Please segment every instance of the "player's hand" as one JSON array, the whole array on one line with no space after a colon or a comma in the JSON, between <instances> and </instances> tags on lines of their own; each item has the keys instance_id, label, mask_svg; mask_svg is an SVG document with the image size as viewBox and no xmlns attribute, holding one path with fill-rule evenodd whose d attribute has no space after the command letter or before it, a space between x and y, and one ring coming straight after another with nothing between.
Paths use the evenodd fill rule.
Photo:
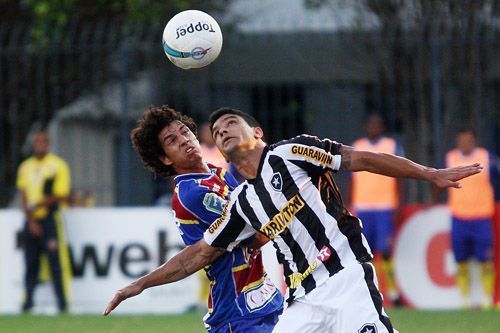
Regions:
<instances>
[{"instance_id":1,"label":"player's hand","mask_svg":"<svg viewBox=\"0 0 500 333\"><path fill-rule=\"evenodd\" d=\"M108 305L104 312L103 313L104 316L106 316L112 312L119 304L128 298L135 296L139 294L143 291L143 288L136 282L132 283L126 287L117 291L114 297Z\"/></svg>"},{"instance_id":2,"label":"player's hand","mask_svg":"<svg viewBox=\"0 0 500 333\"><path fill-rule=\"evenodd\" d=\"M39 222L34 219L30 218L28 221L28 227L29 233L33 236L37 238L39 238L43 235L43 231Z\"/></svg>"},{"instance_id":3,"label":"player's hand","mask_svg":"<svg viewBox=\"0 0 500 333\"><path fill-rule=\"evenodd\" d=\"M484 169L479 163L475 163L470 165L456 167L443 169L438 169L434 171L434 175L431 179L434 184L440 188L446 188L450 187L457 188L461 188L461 185L458 181L462 179L479 173Z\"/></svg>"}]
</instances>

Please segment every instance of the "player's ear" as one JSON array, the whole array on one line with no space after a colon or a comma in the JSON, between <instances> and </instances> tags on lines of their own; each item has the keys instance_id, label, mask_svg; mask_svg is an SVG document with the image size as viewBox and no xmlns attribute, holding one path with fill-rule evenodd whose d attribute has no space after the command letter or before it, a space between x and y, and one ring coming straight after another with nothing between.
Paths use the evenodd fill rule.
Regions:
<instances>
[{"instance_id":1,"label":"player's ear","mask_svg":"<svg viewBox=\"0 0 500 333\"><path fill-rule=\"evenodd\" d=\"M257 139L261 139L265 136L264 135L263 131L261 127L254 127L254 137Z\"/></svg>"},{"instance_id":2,"label":"player's ear","mask_svg":"<svg viewBox=\"0 0 500 333\"><path fill-rule=\"evenodd\" d=\"M164 155L159 158L162 163L167 166L169 166L173 164L173 161L170 160L167 155Z\"/></svg>"}]
</instances>

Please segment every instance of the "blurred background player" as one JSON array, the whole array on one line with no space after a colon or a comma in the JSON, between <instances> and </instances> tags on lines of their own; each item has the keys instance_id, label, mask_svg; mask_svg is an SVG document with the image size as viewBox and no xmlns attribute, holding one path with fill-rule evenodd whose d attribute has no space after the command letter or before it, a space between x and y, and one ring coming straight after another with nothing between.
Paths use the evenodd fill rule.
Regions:
<instances>
[{"instance_id":1,"label":"blurred background player","mask_svg":"<svg viewBox=\"0 0 500 333\"><path fill-rule=\"evenodd\" d=\"M220 217L231 192L238 184L231 174L224 169L204 162L199 143L195 136L196 126L191 118L185 116L166 106L149 108L131 134L133 145L146 166L156 174L163 177L174 177L175 188L172 200L172 207L180 234L185 244L189 246L199 241L212 223ZM211 264L204 267L211 286L208 301L208 312L204 319L208 331L220 333L232 332L249 333L260 333L271 332L283 307L283 297L264 272L261 251L244 247L239 247L231 252L220 251L219 257ZM105 316L123 300L141 293L146 288L163 284L164 275L161 266L154 271L142 277L123 289L119 290L105 312ZM248 241L259 248L262 243L258 236Z\"/></svg>"},{"instance_id":2,"label":"blurred background player","mask_svg":"<svg viewBox=\"0 0 500 333\"><path fill-rule=\"evenodd\" d=\"M485 297L482 301L482 308L491 308L495 276L492 254L493 253L492 244L493 235L492 226L492 220L494 213L494 193L492 181L499 179L500 172L498 165L498 159L490 152L484 148L477 146L476 135L472 128L465 127L456 134L456 147L446 154L446 167L465 165L472 161L481 163L484 167L484 172L462 180L462 190L448 189L448 199L447 204L452 216L451 240L454 256L457 263L456 282L463 296L466 308L470 306L470 277L468 259L475 258L479 263L482 286Z\"/></svg>"},{"instance_id":3,"label":"blurred background player","mask_svg":"<svg viewBox=\"0 0 500 333\"><path fill-rule=\"evenodd\" d=\"M401 192L403 194L401 180L369 172L356 172L351 174L351 183L348 189L350 193L347 197L351 199L351 206L363 223L363 233L376 257L375 264L377 271L383 273L386 289L382 289L389 297L394 306L403 306L394 276L392 260L392 250L394 235L394 225L395 219L400 217L400 207L402 203ZM382 116L374 113L369 115L365 124L366 136L355 141L352 146L358 150L386 153L400 156L404 156L403 149L396 140L384 135L385 126ZM378 264L381 258L382 263Z\"/></svg>"},{"instance_id":4,"label":"blurred background player","mask_svg":"<svg viewBox=\"0 0 500 333\"><path fill-rule=\"evenodd\" d=\"M69 167L63 159L49 152L50 142L48 133L43 131L34 133L32 145L33 155L21 163L18 170L17 187L21 195L22 208L26 219L24 230L25 281L25 300L22 308L23 312L29 312L34 306L33 298L35 288L39 281L40 265L42 253L48 256L48 262L59 311L63 312L67 310L67 303L65 294L69 287L70 272L67 248L64 239L62 225L58 215L59 208L65 204L69 196L71 183Z\"/></svg>"}]
</instances>

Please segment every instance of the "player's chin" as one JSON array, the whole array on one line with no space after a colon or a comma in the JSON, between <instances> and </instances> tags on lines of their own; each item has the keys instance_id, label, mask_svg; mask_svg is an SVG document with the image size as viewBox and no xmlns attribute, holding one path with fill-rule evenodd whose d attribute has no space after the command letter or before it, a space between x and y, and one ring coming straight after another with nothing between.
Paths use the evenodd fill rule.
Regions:
<instances>
[{"instance_id":1,"label":"player's chin","mask_svg":"<svg viewBox=\"0 0 500 333\"><path fill-rule=\"evenodd\" d=\"M223 155L227 156L231 156L237 149L237 145L232 143L233 142L229 142L222 148Z\"/></svg>"}]
</instances>

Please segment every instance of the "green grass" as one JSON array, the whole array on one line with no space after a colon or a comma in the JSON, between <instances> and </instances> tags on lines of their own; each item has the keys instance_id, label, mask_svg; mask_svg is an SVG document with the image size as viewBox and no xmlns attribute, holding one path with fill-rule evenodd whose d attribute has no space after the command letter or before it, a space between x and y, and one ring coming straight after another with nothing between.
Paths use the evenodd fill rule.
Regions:
<instances>
[{"instance_id":1,"label":"green grass","mask_svg":"<svg viewBox=\"0 0 500 333\"><path fill-rule=\"evenodd\" d=\"M38 316L21 315L17 316L0 316L0 333L56 333L60 332L79 333L91 332L96 333L158 332L179 333L189 333L206 332L201 322L202 315L198 313L189 313L184 315L174 316L130 316L112 315L108 317L86 315ZM392 309L388 312L395 327L402 333L424 332L435 333L454 333L458 332L467 333L487 333L500 332L500 311L492 311L469 310L465 311L442 311L436 312L418 311L407 309Z\"/></svg>"},{"instance_id":2,"label":"green grass","mask_svg":"<svg viewBox=\"0 0 500 333\"><path fill-rule=\"evenodd\" d=\"M441 333L493 333L500 332L500 311L494 310L489 311L473 310L451 311L419 311L408 309L389 309L388 313L395 328L402 333L414 333L418 332Z\"/></svg>"}]
</instances>

